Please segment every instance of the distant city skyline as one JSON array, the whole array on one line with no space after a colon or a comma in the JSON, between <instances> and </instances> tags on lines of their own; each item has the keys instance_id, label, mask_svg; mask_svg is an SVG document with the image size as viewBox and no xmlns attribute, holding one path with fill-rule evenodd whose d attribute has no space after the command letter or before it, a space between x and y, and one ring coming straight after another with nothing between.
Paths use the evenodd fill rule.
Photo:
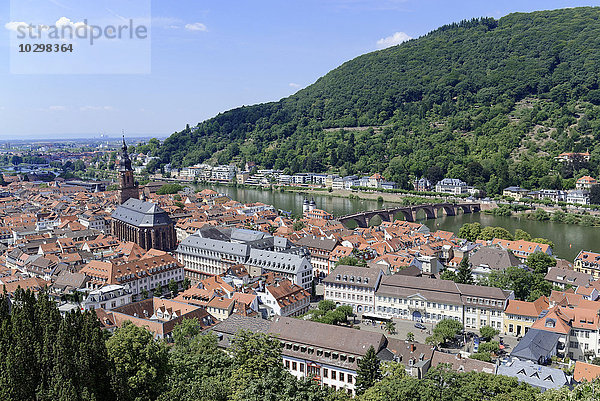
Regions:
<instances>
[{"instance_id":1,"label":"distant city skyline","mask_svg":"<svg viewBox=\"0 0 600 401\"><path fill-rule=\"evenodd\" d=\"M362 54L385 48L422 35L444 24L482 16L501 17L512 12L528 12L536 10L595 5L585 1L505 1L500 4L472 1L455 2L402 0L312 0L294 2L268 1L249 2L237 1L222 2L181 0L177 2L152 2L152 73L144 75L18 75L9 73L9 34L15 23L11 18L10 3L0 9L0 79L2 83L0 94L0 140L98 137L102 133L116 138L123 128L129 137L148 136L164 137L235 107L280 100L311 84L337 66ZM63 17L75 22L82 19L65 8ZM54 0L46 0L53 4L64 4Z\"/></svg>"}]
</instances>

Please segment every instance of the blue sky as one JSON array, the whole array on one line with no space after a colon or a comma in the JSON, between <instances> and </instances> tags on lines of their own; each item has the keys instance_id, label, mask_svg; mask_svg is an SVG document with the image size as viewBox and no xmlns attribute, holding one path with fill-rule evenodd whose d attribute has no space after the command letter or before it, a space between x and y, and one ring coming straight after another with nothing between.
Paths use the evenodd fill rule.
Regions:
<instances>
[{"instance_id":1,"label":"blue sky","mask_svg":"<svg viewBox=\"0 0 600 401\"><path fill-rule=\"evenodd\" d=\"M497 18L512 12L592 5L590 1L463 1L405 0L256 0L250 1L154 0L152 4L151 72L147 74L10 74L10 58L13 48L9 45L11 32L5 25L15 20L9 1L3 1L0 9L0 139L15 139L27 136L46 138L68 136L89 137L104 133L115 136L123 129L129 134L166 136L185 127L186 122L193 125L218 113L239 106L277 100L290 95L346 61L408 37L418 37L444 24L472 17L489 16ZM77 22L82 14L72 15L66 7L63 16ZM56 5L62 0L28 0Z\"/></svg>"}]
</instances>

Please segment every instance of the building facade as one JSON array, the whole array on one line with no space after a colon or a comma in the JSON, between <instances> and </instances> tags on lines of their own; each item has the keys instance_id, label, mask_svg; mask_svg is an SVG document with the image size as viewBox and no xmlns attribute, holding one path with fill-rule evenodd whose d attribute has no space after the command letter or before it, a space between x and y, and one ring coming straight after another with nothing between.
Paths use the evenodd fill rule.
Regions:
<instances>
[{"instance_id":1,"label":"building facade","mask_svg":"<svg viewBox=\"0 0 600 401\"><path fill-rule=\"evenodd\" d=\"M370 268L344 265L339 265L335 269L328 277L323 280L324 288L324 299L332 301L339 305L347 305L352 306L354 313L372 313L375 305L375 292L383 276L383 271L375 267Z\"/></svg>"},{"instance_id":2,"label":"building facade","mask_svg":"<svg viewBox=\"0 0 600 401\"><path fill-rule=\"evenodd\" d=\"M173 222L167 213L156 204L149 202L145 202L134 198L130 198L123 204L118 206L112 214L112 234L123 241L128 241L136 243L145 250L154 249L169 251L175 249L177 238Z\"/></svg>"},{"instance_id":3,"label":"building facade","mask_svg":"<svg viewBox=\"0 0 600 401\"><path fill-rule=\"evenodd\" d=\"M208 228L199 230L196 234L188 236L181 242L176 251L177 259L185 265L186 275L192 282L198 282L207 277L222 274L235 265L244 265L251 276L259 276L264 273L269 272L278 273L306 290L311 291L313 276L313 270L306 248L292 247L287 240L280 237L274 237L261 232L243 229L224 229Z\"/></svg>"},{"instance_id":4,"label":"building facade","mask_svg":"<svg viewBox=\"0 0 600 401\"><path fill-rule=\"evenodd\" d=\"M446 280L433 279L424 277L413 277L396 274L383 278L375 296L375 315L387 318L397 318L437 324L442 319L451 319L459 321L467 328L478 329L484 326L490 326L501 331L503 320L503 312L509 299L514 299L513 292L491 287L484 287L473 285L459 284Z\"/></svg>"}]
</instances>

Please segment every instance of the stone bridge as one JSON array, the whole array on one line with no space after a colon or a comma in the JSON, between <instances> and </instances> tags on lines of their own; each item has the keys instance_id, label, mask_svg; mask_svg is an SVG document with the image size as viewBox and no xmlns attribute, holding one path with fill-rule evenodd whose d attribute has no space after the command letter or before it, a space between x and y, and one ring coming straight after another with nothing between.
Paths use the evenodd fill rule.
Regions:
<instances>
[{"instance_id":1,"label":"stone bridge","mask_svg":"<svg viewBox=\"0 0 600 401\"><path fill-rule=\"evenodd\" d=\"M382 221L393 222L397 213L402 213L406 221L415 222L418 211L423 211L428 219L434 219L442 214L449 216L455 216L460 210L464 213L471 213L478 212L482 209L479 203L442 203L438 204L426 204L410 206L404 206L392 208L377 210L361 212L340 217L336 219L346 225L349 221L355 221L359 227L368 227L370 220L376 216L380 217Z\"/></svg>"}]
</instances>

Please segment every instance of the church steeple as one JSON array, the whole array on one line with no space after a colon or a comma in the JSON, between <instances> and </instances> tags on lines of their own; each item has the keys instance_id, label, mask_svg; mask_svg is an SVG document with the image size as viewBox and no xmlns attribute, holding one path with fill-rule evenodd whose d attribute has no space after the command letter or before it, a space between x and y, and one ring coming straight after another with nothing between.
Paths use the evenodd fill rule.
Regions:
<instances>
[{"instance_id":1,"label":"church steeple","mask_svg":"<svg viewBox=\"0 0 600 401\"><path fill-rule=\"evenodd\" d=\"M123 142L118 171L119 171L120 180L119 193L118 192L119 203L122 204L131 198L139 199L139 189L137 184L134 179L133 171L130 158L127 151L127 147L123 134Z\"/></svg>"},{"instance_id":2,"label":"church steeple","mask_svg":"<svg viewBox=\"0 0 600 401\"><path fill-rule=\"evenodd\" d=\"M122 172L130 170L133 171L132 167L131 166L131 161L128 154L127 150L128 148L125 142L124 135L123 136L123 142L120 160L119 165L119 171Z\"/></svg>"}]
</instances>

